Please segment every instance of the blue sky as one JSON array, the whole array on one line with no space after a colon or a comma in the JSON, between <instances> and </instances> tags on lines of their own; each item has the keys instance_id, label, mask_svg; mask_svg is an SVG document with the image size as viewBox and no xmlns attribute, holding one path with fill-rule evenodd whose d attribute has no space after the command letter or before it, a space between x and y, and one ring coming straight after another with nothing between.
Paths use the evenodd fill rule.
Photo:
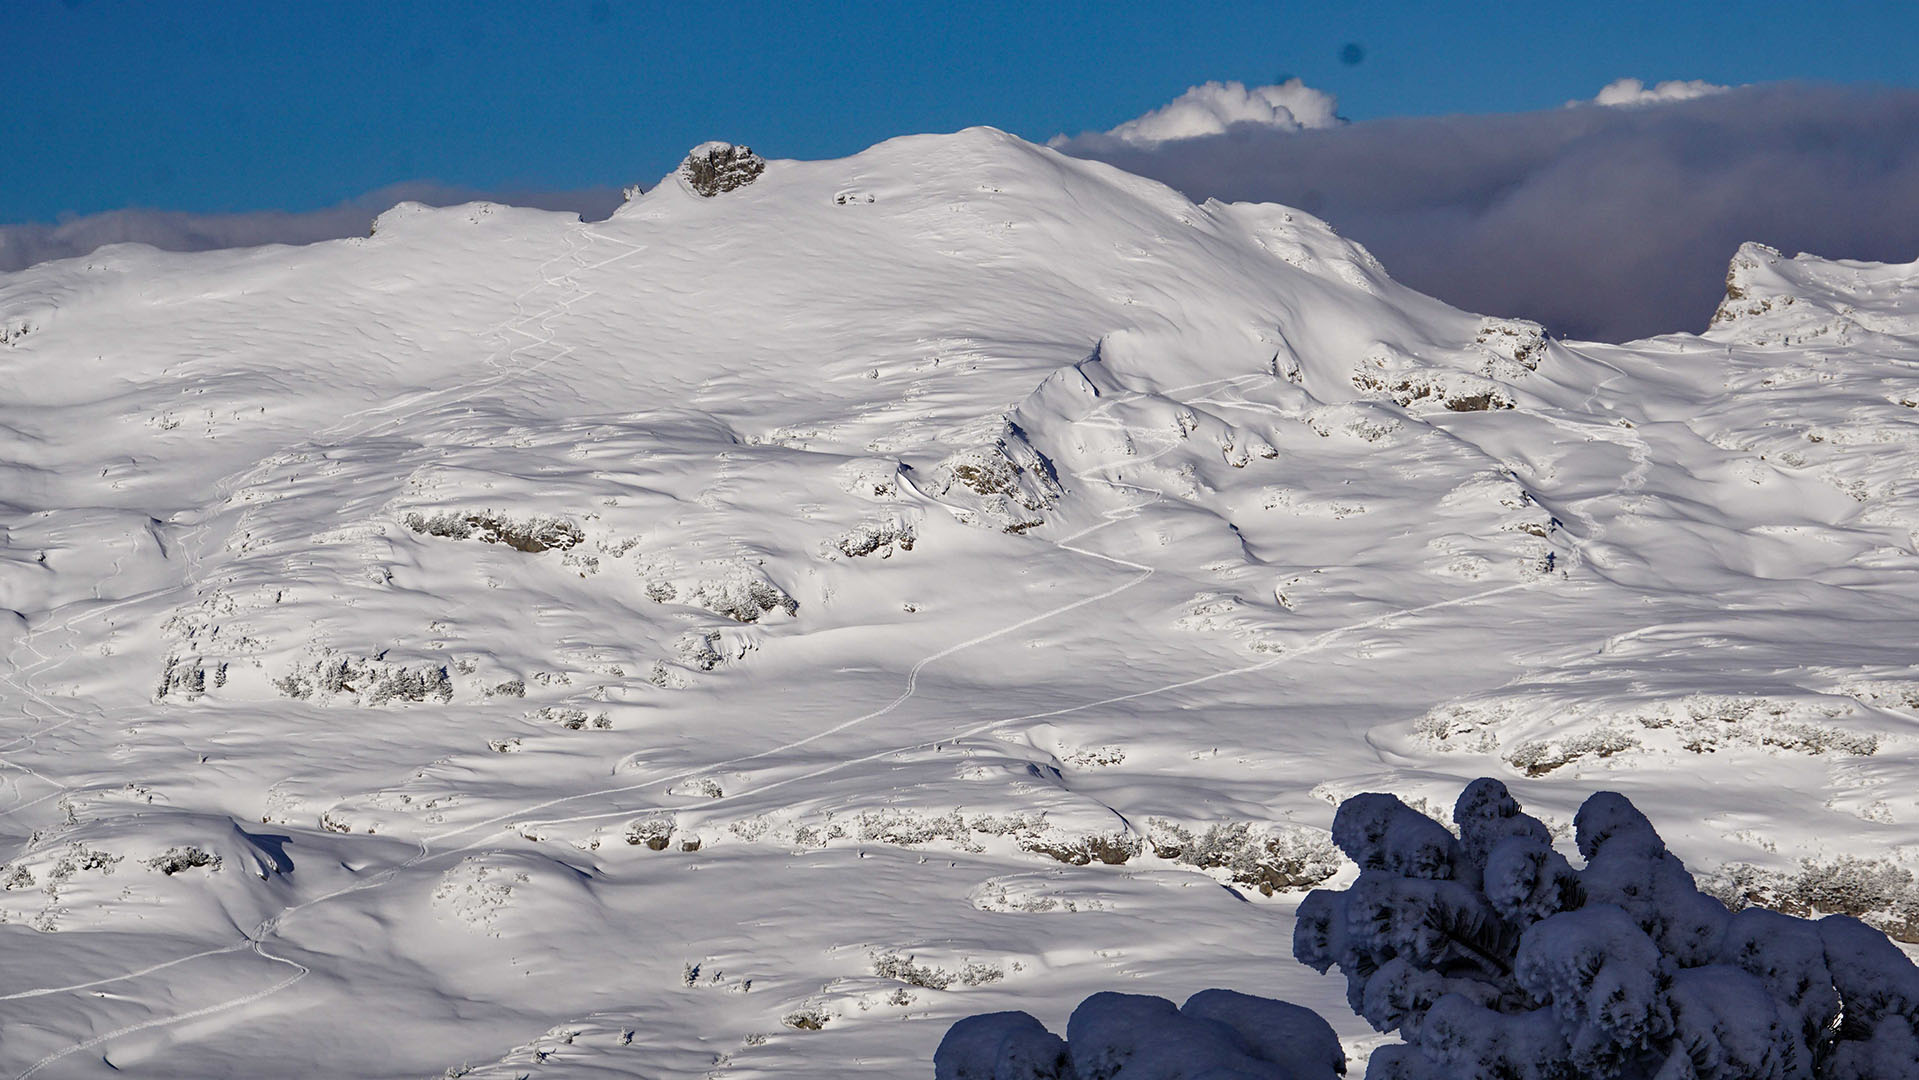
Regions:
<instances>
[{"instance_id":1,"label":"blue sky","mask_svg":"<svg viewBox=\"0 0 1919 1080\"><path fill-rule=\"evenodd\" d=\"M29 222L132 206L201 212L317 208L399 181L427 180L488 190L584 188L658 179L693 144L711 137L750 143L771 157L843 156L890 135L989 123L1034 139L1112 126L1210 78L1266 83L1290 74L1337 95L1347 118L1550 109L1621 76L1740 83L1786 79L1919 84L1919 5L1884 3L1690 5L1674 3L1489 4L781 3L468 2L152 3L133 0L5 0L8 61L0 67L0 222Z\"/></svg>"}]
</instances>

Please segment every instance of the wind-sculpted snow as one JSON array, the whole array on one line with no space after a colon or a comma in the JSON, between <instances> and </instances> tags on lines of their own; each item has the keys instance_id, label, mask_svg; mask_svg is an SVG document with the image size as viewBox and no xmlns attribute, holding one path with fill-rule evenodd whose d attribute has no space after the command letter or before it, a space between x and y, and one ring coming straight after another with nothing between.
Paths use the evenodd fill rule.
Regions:
<instances>
[{"instance_id":1,"label":"wind-sculpted snow","mask_svg":"<svg viewBox=\"0 0 1919 1080\"><path fill-rule=\"evenodd\" d=\"M1595 778L1633 798L1696 872L1754 895L1845 856L1899 870L1914 839L1912 613L1916 609L1912 269L1738 255L1736 315L1705 334L1606 347L1550 339L1533 324L1461 313L1397 285L1367 251L1285 207L1191 203L1162 186L982 129L891 141L843 162L776 162L713 199L662 182L602 222L489 204L394 207L364 239L184 256L124 245L0 278L0 968L0 1061L15 1075L416 1075L891 1076L921 1072L954 1017L1021 1009L1057 1030L1075 1003L1116 983L1166 998L1233 984L1338 1015L1338 994L1283 959L1299 893L1349 876L1322 825L1329 802L1390 789L1421 814L1471 775L1507 775L1558 842ZM1545 910L1559 863L1503 865L1497 912ZM1375 1039L1344 1016L1335 1021L1356 1061ZM992 981L911 974L995 969Z\"/></svg>"}]
</instances>

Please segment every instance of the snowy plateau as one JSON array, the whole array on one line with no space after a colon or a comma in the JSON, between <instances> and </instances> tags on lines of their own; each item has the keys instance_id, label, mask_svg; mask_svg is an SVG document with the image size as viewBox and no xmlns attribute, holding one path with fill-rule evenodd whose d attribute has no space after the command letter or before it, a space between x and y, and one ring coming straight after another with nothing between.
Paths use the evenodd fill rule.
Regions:
<instances>
[{"instance_id":1,"label":"snowy plateau","mask_svg":"<svg viewBox=\"0 0 1919 1080\"><path fill-rule=\"evenodd\" d=\"M184 255L126 245L0 277L0 1072L9 1077L930 1077L934 1047L959 1017L1018 1008L1058 1031L1081 998L1109 989L1181 999L1211 986L1289 1000L1324 1014L1356 1064L1383 1041L1347 1008L1343 984L1292 959L1299 899L1356 873L1328 841L1336 803L1375 790L1442 817L1471 778L1500 777L1571 857L1573 812L1596 790L1626 794L1710 891L1807 915L1840 910L1919 943L1919 268L1732 251L1726 299L1708 328L1615 346L1558 340L1526 321L1464 313L1396 284L1370 254L1309 215L1279 206L1190 202L1164 186L984 129L892 140L843 161L712 162L707 190L675 174L601 221L508 206L393 207L364 239Z\"/></svg>"}]
</instances>

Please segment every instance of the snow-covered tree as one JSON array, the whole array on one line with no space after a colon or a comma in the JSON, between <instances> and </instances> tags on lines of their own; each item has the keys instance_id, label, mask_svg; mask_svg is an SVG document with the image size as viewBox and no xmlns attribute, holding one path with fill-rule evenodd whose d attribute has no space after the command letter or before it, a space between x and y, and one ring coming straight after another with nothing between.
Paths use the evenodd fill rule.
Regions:
<instances>
[{"instance_id":1,"label":"snow-covered tree","mask_svg":"<svg viewBox=\"0 0 1919 1080\"><path fill-rule=\"evenodd\" d=\"M1578 870L1552 848L1548 832L1494 779L1469 784L1453 810L1458 837L1388 794L1366 794L1345 801L1334 818L1334 841L1362 870L1349 889L1314 891L1302 902L1295 931L1294 955L1319 971L1341 968L1352 1007L1381 1031L1397 1031L1404 1041L1373 1053L1367 1080L1919 1080L1919 970L1881 933L1846 915L1807 920L1755 908L1734 914L1702 892L1643 815L1619 794L1600 793L1587 800L1576 818L1576 842L1586 865Z\"/></svg>"},{"instance_id":2,"label":"snow-covered tree","mask_svg":"<svg viewBox=\"0 0 1919 1080\"><path fill-rule=\"evenodd\" d=\"M1376 1027L1404 1039L1371 1054L1366 1080L1919 1080L1919 970L1884 934L1847 915L1808 920L1754 907L1734 913L1699 889L1644 816L1618 793L1588 798L1575 820L1580 868L1554 849L1546 826L1523 811L1498 780L1480 779L1467 787L1453 808L1457 835L1388 794L1364 794L1344 801L1334 819L1333 840L1361 871L1347 890L1314 890L1300 905L1294 940L1295 957L1323 973L1335 965L1346 975L1349 1004ZM1224 990L1207 990L1177 1008L1161 997L1096 993L1073 1012L1064 1041L1023 1011L970 1017L953 1026L936 1054L937 1080L1331 1080L1345 1072L1345 1057L1331 1026L1307 1008Z\"/></svg>"},{"instance_id":3,"label":"snow-covered tree","mask_svg":"<svg viewBox=\"0 0 1919 1080\"><path fill-rule=\"evenodd\" d=\"M1047 1031L1038 1020L1025 1012L1003 1012L964 1018L951 1028L935 1055L936 1080L1334 1080L1345 1071L1345 1056L1336 1035L1328 1023L1309 1008L1214 988L1194 995L1181 1007L1155 996L1103 992L1087 998L1070 1016L1066 1041Z\"/></svg>"}]
</instances>

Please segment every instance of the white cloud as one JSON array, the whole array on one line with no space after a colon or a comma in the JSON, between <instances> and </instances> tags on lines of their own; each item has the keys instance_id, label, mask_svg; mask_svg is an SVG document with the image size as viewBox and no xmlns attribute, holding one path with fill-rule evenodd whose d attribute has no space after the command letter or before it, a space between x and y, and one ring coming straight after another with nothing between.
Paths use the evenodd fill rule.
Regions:
<instances>
[{"instance_id":1,"label":"white cloud","mask_svg":"<svg viewBox=\"0 0 1919 1080\"><path fill-rule=\"evenodd\" d=\"M1697 98L1726 91L1729 87L1700 80L1670 80L1661 82L1649 88L1639 79L1629 77L1616 80L1601 89L1591 103L1603 106L1633 106L1666 103Z\"/></svg>"},{"instance_id":2,"label":"white cloud","mask_svg":"<svg viewBox=\"0 0 1919 1080\"><path fill-rule=\"evenodd\" d=\"M1360 121L1320 132L1240 128L1224 134L1140 147L1099 133L1064 142L1061 149L1167 183L1191 198L1284 203L1323 217L1383 260L1398 280L1467 310L1534 318L1570 336L1617 341L1703 326L1722 296L1725 259L1745 240L1875 261L1908 261L1919 248L1919 90L1853 89L1807 82L1744 87L1646 107L1578 107L1496 115L1407 117Z\"/></svg>"},{"instance_id":3,"label":"white cloud","mask_svg":"<svg viewBox=\"0 0 1919 1080\"><path fill-rule=\"evenodd\" d=\"M1149 148L1171 141L1222 134L1235 127L1251 126L1267 130L1295 131L1307 128L1330 128L1341 122L1336 115L1337 100L1334 95L1308 87L1296 77L1281 84L1249 88L1237 81L1209 82L1192 87L1168 104L1125 122L1105 133L1108 138L1130 146ZM1067 141L1063 135L1052 140L1056 144Z\"/></svg>"}]
</instances>

